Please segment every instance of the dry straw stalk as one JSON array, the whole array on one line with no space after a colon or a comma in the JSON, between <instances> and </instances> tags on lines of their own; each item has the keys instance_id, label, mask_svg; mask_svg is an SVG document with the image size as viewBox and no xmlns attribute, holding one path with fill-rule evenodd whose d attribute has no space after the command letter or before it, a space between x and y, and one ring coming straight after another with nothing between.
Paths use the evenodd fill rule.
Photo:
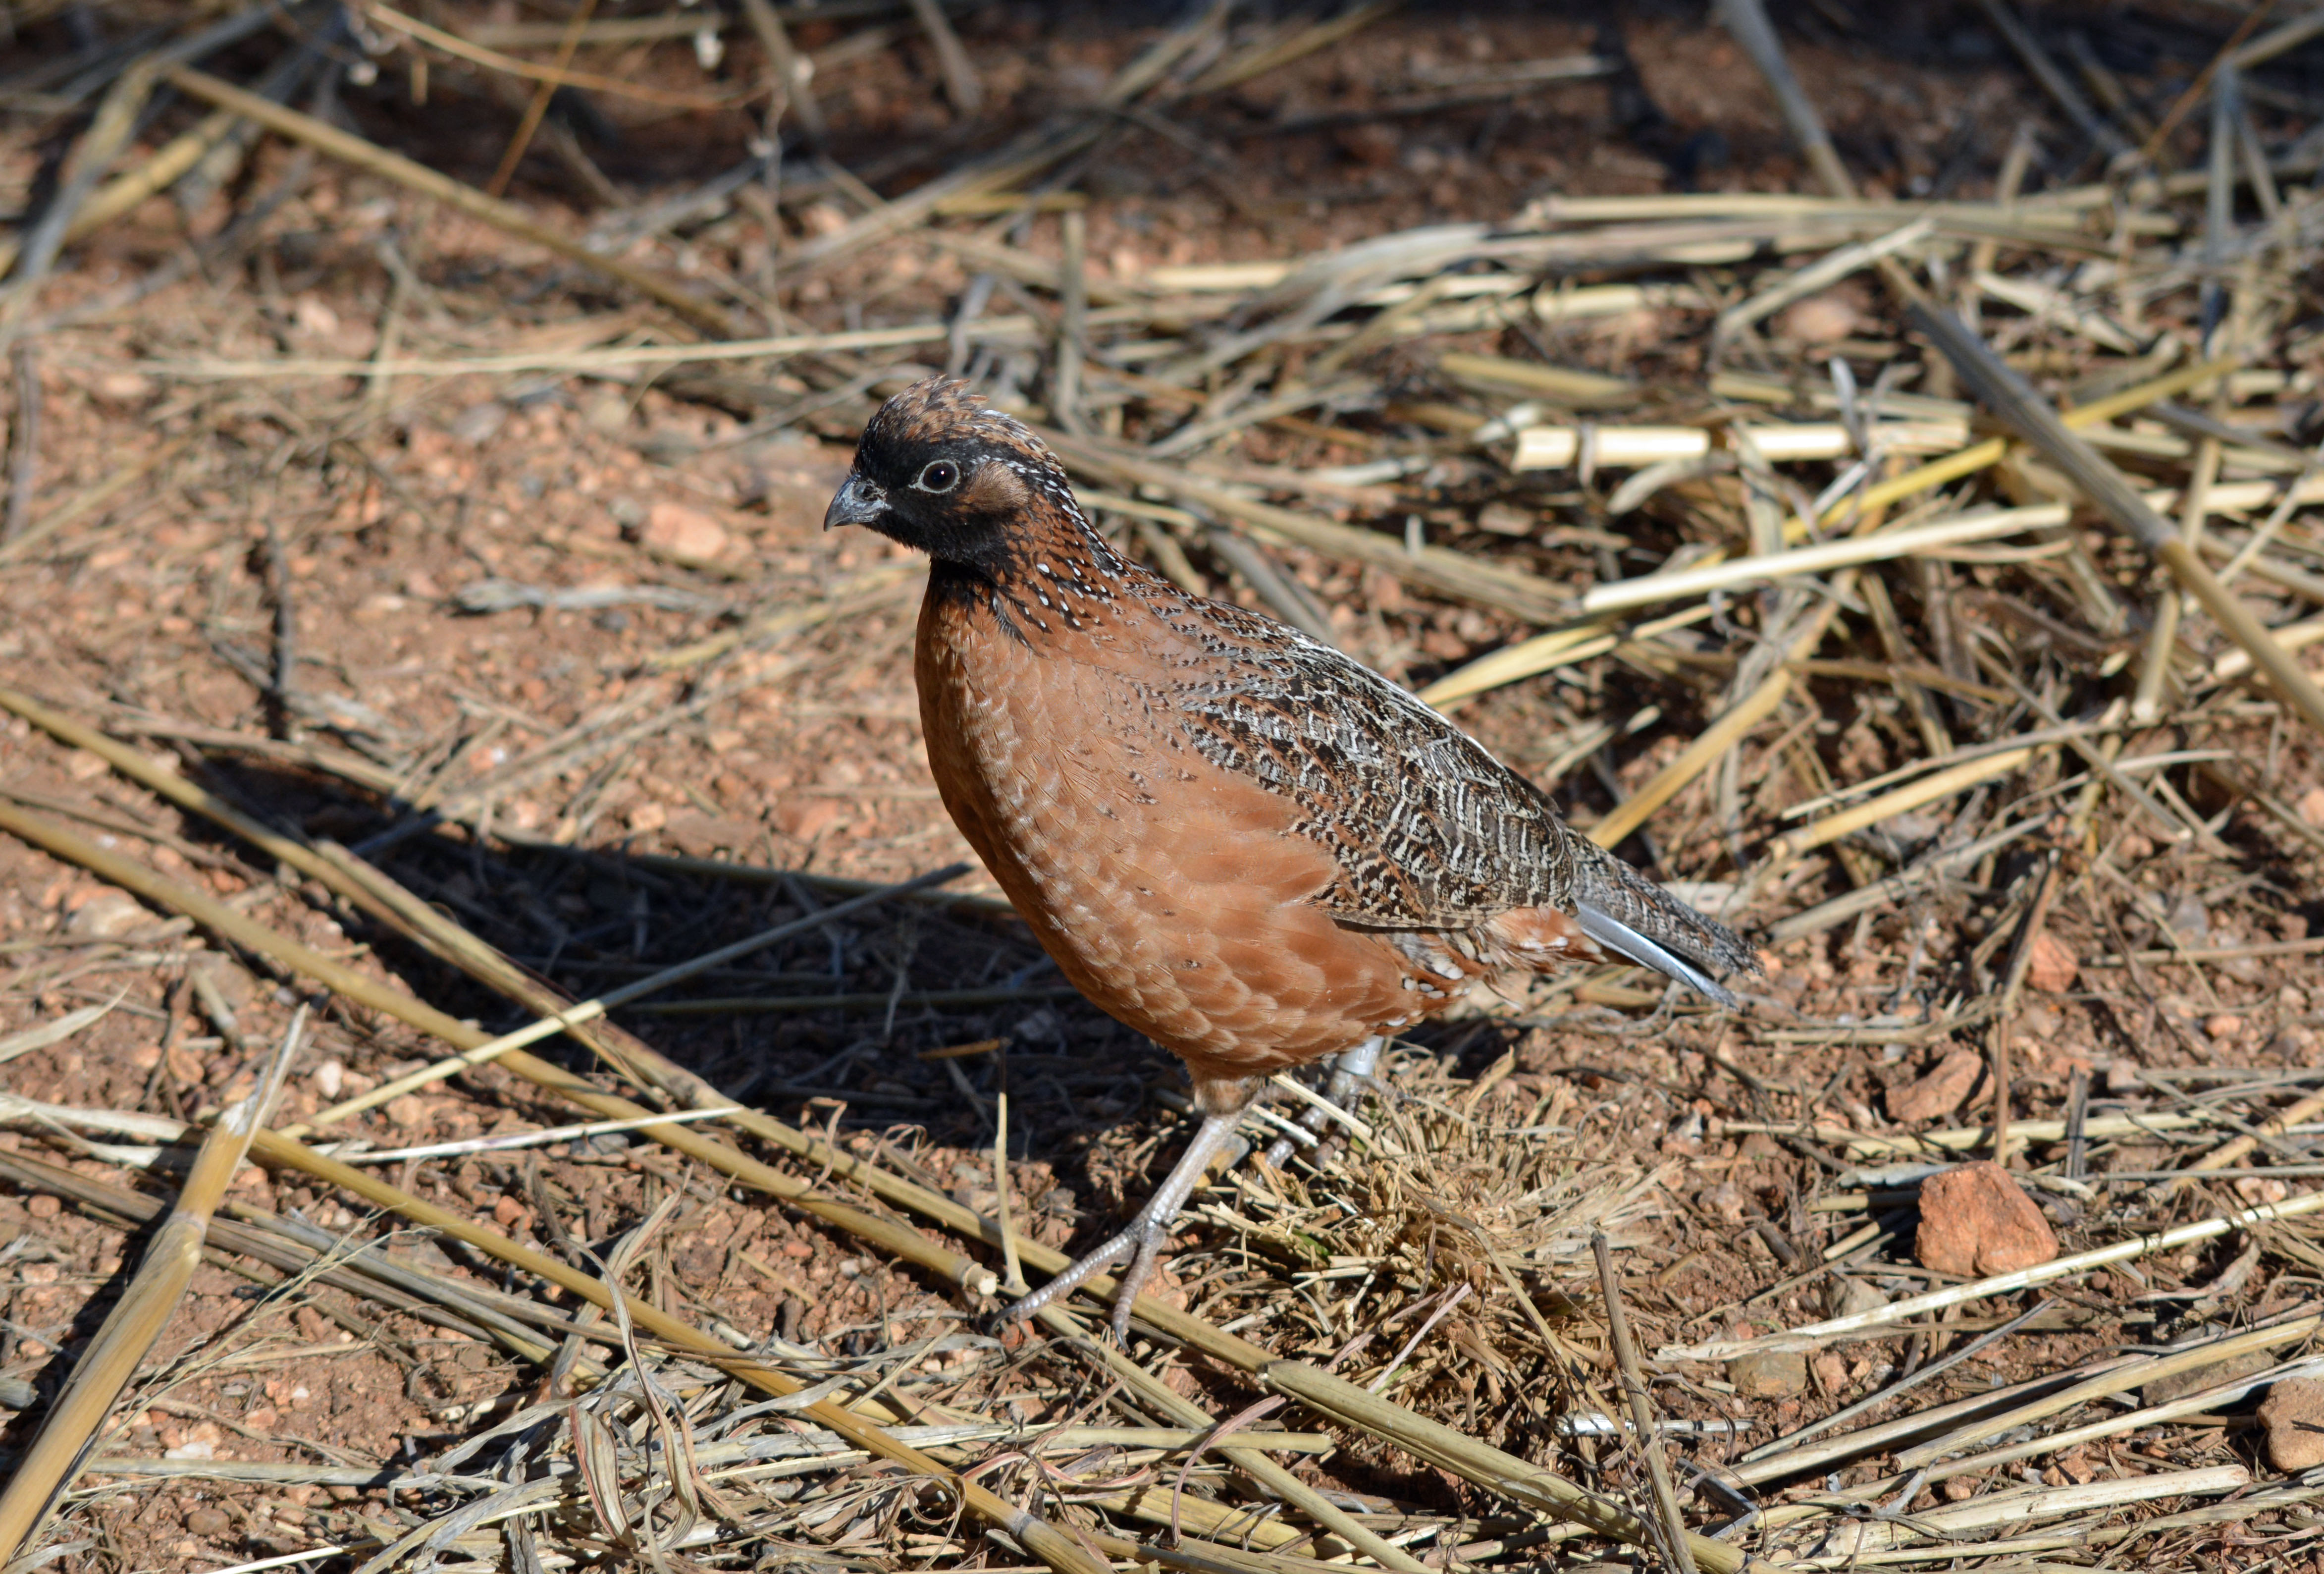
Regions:
<instances>
[{"instance_id":1,"label":"dry straw stalk","mask_svg":"<svg viewBox=\"0 0 2324 1574\"><path fill-rule=\"evenodd\" d=\"M301 1007L253 1093L223 1113L205 1138L172 1209L147 1246L134 1277L81 1355L0 1496L0 1564L6 1563L32 1534L95 1443L106 1415L178 1308L201 1259L211 1219L281 1091L287 1069L303 1037L306 1012Z\"/></svg>"},{"instance_id":2,"label":"dry straw stalk","mask_svg":"<svg viewBox=\"0 0 2324 1574\"><path fill-rule=\"evenodd\" d=\"M696 327L719 338L730 338L734 330L725 313L661 273L593 250L564 234L539 223L522 208L493 198L343 130L189 67L172 67L164 76L180 89L330 156L455 208L512 236L604 273L666 305Z\"/></svg>"},{"instance_id":3,"label":"dry straw stalk","mask_svg":"<svg viewBox=\"0 0 2324 1574\"><path fill-rule=\"evenodd\" d=\"M298 1171L454 1237L538 1279L556 1284L609 1312L620 1308L639 1328L765 1393L779 1397L802 1392L807 1384L752 1359L621 1289L400 1190L376 1177L337 1162L278 1134L263 1132L250 1145L255 1156ZM980 1519L1012 1535L1059 1574L1110 1574L1066 1532L1008 1503L834 1401L824 1399L800 1412L869 1453L905 1465L916 1474L943 1482Z\"/></svg>"}]
</instances>

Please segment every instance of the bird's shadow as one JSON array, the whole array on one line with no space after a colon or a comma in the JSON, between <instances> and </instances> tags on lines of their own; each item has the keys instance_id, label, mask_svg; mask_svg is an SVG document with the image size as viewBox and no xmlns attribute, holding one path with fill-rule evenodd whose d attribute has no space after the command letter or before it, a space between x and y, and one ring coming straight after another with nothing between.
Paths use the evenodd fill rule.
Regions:
<instances>
[{"instance_id":1,"label":"bird's shadow","mask_svg":"<svg viewBox=\"0 0 2324 1574\"><path fill-rule=\"evenodd\" d=\"M891 1155L918 1154L917 1176L959 1198L989 1186L1000 1096L1007 1094L1010 1158L1042 1162L1059 1184L1048 1208L1076 1224L1101 1224L1119 1198L1074 1205L1115 1187L1093 1182L1086 1162L1093 1140L1118 1130L1183 1079L1173 1058L1091 1005L1062 980L1020 920L998 903L954 899L940 888L844 913L612 1013L612 1021L734 1100L819 1132L868 1135ZM238 753L186 754L183 769L231 802L278 828L339 845L567 997L585 1001L750 936L838 905L859 887L784 864L770 839L750 850L702 845L699 856L656 856L614 842L560 847L428 825L411 807L335 777ZM428 1004L497 1034L532 1021L526 1009L309 880L296 892ZM456 1079L465 1092L519 1106L530 1124L565 1125L575 1112L504 1075ZM253 847L190 815L183 836L255 883L272 873ZM584 1044L560 1037L532 1046L532 1051L585 1074L603 1070ZM438 1052L440 1046L357 1044L384 1060Z\"/></svg>"}]
</instances>

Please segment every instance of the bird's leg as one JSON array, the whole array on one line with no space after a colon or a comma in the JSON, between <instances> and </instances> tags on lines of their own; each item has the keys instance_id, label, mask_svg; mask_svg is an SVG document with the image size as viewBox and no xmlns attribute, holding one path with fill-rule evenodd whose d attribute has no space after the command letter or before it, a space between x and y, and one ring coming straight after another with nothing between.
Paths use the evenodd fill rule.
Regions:
<instances>
[{"instance_id":1,"label":"bird's leg","mask_svg":"<svg viewBox=\"0 0 2324 1574\"><path fill-rule=\"evenodd\" d=\"M1124 1229L1037 1290L1017 1301L1001 1313L1002 1323L1023 1321L1128 1254L1135 1254L1117 1289L1112 1316L1115 1331L1126 1347L1131 1306L1153 1267L1171 1227L1190 1194L1207 1176L1212 1160L1232 1135L1243 1112L1238 1109L1205 1114L1181 1159L1147 1203Z\"/></svg>"},{"instance_id":2,"label":"bird's leg","mask_svg":"<svg viewBox=\"0 0 2324 1574\"><path fill-rule=\"evenodd\" d=\"M1376 1036L1339 1053L1333 1061L1333 1069L1322 1093L1332 1105L1347 1109L1364 1080L1372 1075L1387 1041ZM1271 1168L1280 1169L1287 1162L1295 1147L1291 1137L1279 1135L1266 1152L1265 1160ZM1307 1130L1319 1133L1331 1117L1322 1107L1310 1106L1297 1122Z\"/></svg>"}]
</instances>

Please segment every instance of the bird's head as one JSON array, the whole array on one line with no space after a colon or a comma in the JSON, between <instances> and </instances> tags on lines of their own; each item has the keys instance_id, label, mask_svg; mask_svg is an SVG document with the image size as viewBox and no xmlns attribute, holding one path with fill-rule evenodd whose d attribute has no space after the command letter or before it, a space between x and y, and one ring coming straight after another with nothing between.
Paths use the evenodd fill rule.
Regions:
<instances>
[{"instance_id":1,"label":"bird's head","mask_svg":"<svg viewBox=\"0 0 2324 1574\"><path fill-rule=\"evenodd\" d=\"M956 379L933 375L892 396L868 422L849 475L828 506L824 525L862 524L946 562L1002 578L1043 516L1059 512L1077 524L1081 517L1062 469L1045 446L1020 422L993 409Z\"/></svg>"}]
</instances>

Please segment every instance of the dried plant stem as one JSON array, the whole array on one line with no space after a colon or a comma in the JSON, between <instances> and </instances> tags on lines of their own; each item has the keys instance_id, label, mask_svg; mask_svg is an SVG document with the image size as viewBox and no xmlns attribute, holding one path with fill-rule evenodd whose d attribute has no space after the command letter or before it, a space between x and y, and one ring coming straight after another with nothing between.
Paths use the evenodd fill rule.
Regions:
<instances>
[{"instance_id":1,"label":"dried plant stem","mask_svg":"<svg viewBox=\"0 0 2324 1574\"><path fill-rule=\"evenodd\" d=\"M1748 735L1752 728L1777 709L1798 675L1791 663L1811 656L1837 615L1839 599L1826 598L1807 616L1806 625L1787 650L1788 661L1768 675L1752 693L1729 708L1665 768L1584 833L1601 847L1611 848L1642 825L1660 807Z\"/></svg>"},{"instance_id":2,"label":"dried plant stem","mask_svg":"<svg viewBox=\"0 0 2324 1574\"><path fill-rule=\"evenodd\" d=\"M1750 1340L1716 1341L1701 1346L1666 1348L1659 1353L1663 1359L1725 1360L1753 1350L1812 1348L1834 1338L1855 1337L1953 1305L2003 1294L2082 1274L2109 1264L2163 1252L2259 1225L2308 1215L2324 1208L2324 1190L2296 1194L2281 1203L2261 1205L2060 1258L2034 1267L1904 1298L1871 1311L1834 1319Z\"/></svg>"},{"instance_id":3,"label":"dried plant stem","mask_svg":"<svg viewBox=\"0 0 2324 1574\"><path fill-rule=\"evenodd\" d=\"M1843 567L1923 555L1936 548L1998 538L2029 530L2065 524L2069 516L2064 506L2052 505L1990 511L1890 532L1878 532L1783 551L1748 556L1710 566L1642 576L1597 587L1583 595L1582 611L1592 615L1620 611L1756 581L1803 576Z\"/></svg>"},{"instance_id":4,"label":"dried plant stem","mask_svg":"<svg viewBox=\"0 0 2324 1574\"><path fill-rule=\"evenodd\" d=\"M1514 1456L1373 1395L1356 1384L1303 1362L1269 1361L1259 1374L1268 1384L1324 1414L1391 1441L1406 1451L1483 1486L1557 1517L1635 1546L1655 1545L1653 1531L1635 1515ZM1711 1574L1739 1574L1748 1561L1740 1551L1692 1532L1683 1536L1698 1569Z\"/></svg>"},{"instance_id":5,"label":"dried plant stem","mask_svg":"<svg viewBox=\"0 0 2324 1574\"><path fill-rule=\"evenodd\" d=\"M1029 1288L1024 1279L1013 1228L1010 1171L1007 1164L1009 1102L1006 1091L996 1094L995 1127L992 1160L996 1191L995 1213L1002 1242L1004 1271L1001 1285L1011 1296L1022 1296Z\"/></svg>"},{"instance_id":6,"label":"dried plant stem","mask_svg":"<svg viewBox=\"0 0 2324 1574\"><path fill-rule=\"evenodd\" d=\"M525 1027L500 1036L317 1113L309 1122L284 1129L286 1134L301 1137L408 1093L605 1015L621 1005L853 912L901 894L945 884L967 873L967 866L956 864L860 896L769 930L660 971L609 994L564 1008Z\"/></svg>"},{"instance_id":7,"label":"dried plant stem","mask_svg":"<svg viewBox=\"0 0 2324 1574\"><path fill-rule=\"evenodd\" d=\"M1988 1046L1993 1087L1993 1137L1995 1162L2006 1168L2010 1157L2009 1128L2011 1088L2010 1049L2013 1020L2036 940L2040 937L2058 881L2060 856L2052 850L2025 919L2014 940L1999 1002L1989 1029Z\"/></svg>"},{"instance_id":8,"label":"dried plant stem","mask_svg":"<svg viewBox=\"0 0 2324 1574\"><path fill-rule=\"evenodd\" d=\"M2312 1359L2277 1367L2264 1374L2235 1379L2171 1402L2119 1412L2092 1422L1929 1467L1929 1483L1978 1472L2041 1455L2065 1452L2085 1443L2187 1416L2216 1412L2218 1408L2242 1401L2255 1391L2288 1379L2314 1379L2324 1367L2324 1363Z\"/></svg>"},{"instance_id":9,"label":"dried plant stem","mask_svg":"<svg viewBox=\"0 0 2324 1574\"><path fill-rule=\"evenodd\" d=\"M221 110L205 118L197 126L165 144L136 168L99 185L72 216L63 231L64 245L82 239L105 225L127 214L148 198L168 189L198 163L205 155L231 134L240 116ZM0 272L14 264L18 253L18 242L13 238L0 239Z\"/></svg>"},{"instance_id":10,"label":"dried plant stem","mask_svg":"<svg viewBox=\"0 0 2324 1574\"><path fill-rule=\"evenodd\" d=\"M1982 8L1987 17L2039 85L2078 127L2109 157L2129 151L2129 144L2111 124L2100 116L2049 55L2005 0L1982 0Z\"/></svg>"},{"instance_id":11,"label":"dried plant stem","mask_svg":"<svg viewBox=\"0 0 2324 1574\"><path fill-rule=\"evenodd\" d=\"M1598 618L1505 646L1467 664L1417 692L1424 702L1441 708L1461 699L1613 652L1641 653L1652 648L1647 643L1666 633L1707 620L1714 615L1714 606L1707 602L1637 625L1622 634L1615 634L1613 618Z\"/></svg>"},{"instance_id":12,"label":"dried plant stem","mask_svg":"<svg viewBox=\"0 0 2324 1574\"><path fill-rule=\"evenodd\" d=\"M1424 1574L1425 1565L1357 1522L1265 1453L1257 1440L1240 1438L1218 1441L1213 1448L1231 1461L1264 1490L1275 1494L1382 1567L1414 1574ZM1044 1325L1131 1389L1144 1406L1188 1426L1213 1431L1219 1424L1194 1402L1176 1393L1110 1344L1093 1338L1069 1312L1052 1304L1039 1313Z\"/></svg>"},{"instance_id":13,"label":"dried plant stem","mask_svg":"<svg viewBox=\"0 0 2324 1574\"><path fill-rule=\"evenodd\" d=\"M2024 1398L2057 1390L2070 1379L2067 1375L2045 1374L2002 1388L1981 1392L1816 1442L1808 1442L1778 1453L1740 1460L1731 1468L1734 1477L1751 1486L1825 1468L1846 1458L1888 1451L1902 1441L1928 1436L1947 1423L1999 1412ZM2084 1376L2133 1364L2136 1356L2117 1356L2080 1369Z\"/></svg>"},{"instance_id":14,"label":"dried plant stem","mask_svg":"<svg viewBox=\"0 0 2324 1574\"><path fill-rule=\"evenodd\" d=\"M155 84L160 57L152 54L139 59L112 82L90 123L69 152L58 177L56 188L41 217L27 229L14 260L16 268L0 301L0 345L12 340L17 325L65 244L69 227L104 174L129 142Z\"/></svg>"},{"instance_id":15,"label":"dried plant stem","mask_svg":"<svg viewBox=\"0 0 2324 1574\"><path fill-rule=\"evenodd\" d=\"M544 1366L556 1360L558 1346L535 1330L566 1322L528 1307L532 1327L476 1297L475 1285L461 1286L371 1248L348 1255L330 1232L317 1230L311 1239L304 1227L259 1210L228 1204L240 1218L213 1218L207 1233L214 1263L228 1253L269 1265L288 1277L331 1286L475 1338L497 1343L520 1358ZM0 1154L0 1172L18 1185L42 1190L133 1227L151 1222L163 1212L159 1202L141 1193L121 1191L25 1156ZM574 1368L585 1386L602 1379L604 1368L584 1357Z\"/></svg>"},{"instance_id":16,"label":"dried plant stem","mask_svg":"<svg viewBox=\"0 0 2324 1574\"><path fill-rule=\"evenodd\" d=\"M276 1133L261 1133L251 1147L255 1155L309 1175L462 1242L533 1277L559 1286L608 1312L619 1311L658 1338L707 1362L752 1387L779 1397L799 1393L807 1385L745 1355L613 1284L568 1266L448 1210L435 1207L359 1170L337 1162ZM835 1402L824 1399L799 1412L869 1453L903 1465L916 1474L943 1482L972 1512L1015 1538L1060 1574L1111 1574L1071 1534L997 1496Z\"/></svg>"},{"instance_id":17,"label":"dried plant stem","mask_svg":"<svg viewBox=\"0 0 2324 1574\"><path fill-rule=\"evenodd\" d=\"M144 459L112 474L58 506L14 538L0 543L0 565L28 554L32 548L70 523L99 508L184 452L193 440L180 437L167 443Z\"/></svg>"},{"instance_id":18,"label":"dried plant stem","mask_svg":"<svg viewBox=\"0 0 2324 1574\"><path fill-rule=\"evenodd\" d=\"M374 0L364 10L370 20L402 32L421 42L488 69L531 80L614 95L678 109L715 110L729 106L729 100L712 96L664 90L636 80L542 66L481 47Z\"/></svg>"},{"instance_id":19,"label":"dried plant stem","mask_svg":"<svg viewBox=\"0 0 2324 1574\"><path fill-rule=\"evenodd\" d=\"M483 190L487 196L495 199L503 197L547 111L556 88L553 81L538 80L519 124L504 151L501 162ZM564 73L577 51L598 0L581 0L568 17L551 69Z\"/></svg>"},{"instance_id":20,"label":"dried plant stem","mask_svg":"<svg viewBox=\"0 0 2324 1574\"><path fill-rule=\"evenodd\" d=\"M1695 1574L1696 1565L1687 1541L1687 1530L1655 1424L1652 1403L1619 1294L1620 1284L1606 1235L1593 1230L1591 1245L1599 1275L1611 1342L1633 1421L1635 1442L1646 1463L1664 1530L1662 1550L1677 1574Z\"/></svg>"},{"instance_id":21,"label":"dried plant stem","mask_svg":"<svg viewBox=\"0 0 2324 1574\"><path fill-rule=\"evenodd\" d=\"M2051 745L2016 747L1973 758L1821 819L1807 827L1775 837L1766 847L1769 864L1784 861L1894 816L1967 790L1971 785L2015 772Z\"/></svg>"},{"instance_id":22,"label":"dried plant stem","mask_svg":"<svg viewBox=\"0 0 2324 1574\"><path fill-rule=\"evenodd\" d=\"M765 131L771 141L776 135L783 109L794 115L812 143L820 144L825 133L825 121L812 85L813 63L795 48L783 23L769 0L742 0L742 11L766 54L774 106L769 113Z\"/></svg>"},{"instance_id":23,"label":"dried plant stem","mask_svg":"<svg viewBox=\"0 0 2324 1574\"><path fill-rule=\"evenodd\" d=\"M731 338L734 330L725 313L670 278L613 255L601 254L573 238L539 223L522 209L454 181L434 170L382 148L337 127L189 67L174 67L166 73L167 79L180 89L339 160L454 208L498 229L613 278L666 305L695 326L719 338Z\"/></svg>"},{"instance_id":24,"label":"dried plant stem","mask_svg":"<svg viewBox=\"0 0 2324 1574\"><path fill-rule=\"evenodd\" d=\"M1941 849L1904 870L1768 926L1766 931L1768 941L1778 944L1831 928L1840 922L1893 901L1938 875L1969 864L2037 830L2043 821L2031 819L1962 847Z\"/></svg>"},{"instance_id":25,"label":"dried plant stem","mask_svg":"<svg viewBox=\"0 0 2324 1574\"><path fill-rule=\"evenodd\" d=\"M302 1005L253 1093L222 1114L203 1142L174 1207L147 1247L135 1276L87 1347L0 1495L0 1564L9 1561L31 1536L95 1441L107 1413L171 1319L199 1264L209 1223L281 1090L288 1066L303 1039L307 1011Z\"/></svg>"},{"instance_id":26,"label":"dried plant stem","mask_svg":"<svg viewBox=\"0 0 2324 1574\"><path fill-rule=\"evenodd\" d=\"M1852 503L1868 508L1892 504L1996 465L2007 454L2007 440L1997 438L1976 444L1867 488L1857 499L1843 499L1833 504L1823 517L1826 523L1836 521ZM2242 365L2241 357L2226 356L2183 367L2118 393L2061 412L2059 418L2070 430L2080 431L2102 424L2230 373Z\"/></svg>"},{"instance_id":27,"label":"dried plant stem","mask_svg":"<svg viewBox=\"0 0 2324 1574\"><path fill-rule=\"evenodd\" d=\"M1070 468L1128 491L1141 486L1156 486L1192 505L1237 520L1329 557L1378 567L1414 585L1492 606L1540 625L1559 621L1572 611L1563 589L1535 575L1501 569L1445 548L1423 546L1417 553L1383 533L1348 526L1251 498L1228 486L1193 476L1181 468L1066 433L1048 431L1041 435Z\"/></svg>"},{"instance_id":28,"label":"dried plant stem","mask_svg":"<svg viewBox=\"0 0 2324 1574\"><path fill-rule=\"evenodd\" d=\"M1819 116L1792 70L1761 0L1718 0L1718 16L1757 68L1776 103L1786 126L1821 184L1834 198L1852 199L1856 191Z\"/></svg>"},{"instance_id":29,"label":"dried plant stem","mask_svg":"<svg viewBox=\"0 0 2324 1574\"><path fill-rule=\"evenodd\" d=\"M1885 1389L1877 1391L1801 1430L1745 1452L1738 1464L1745 1468L1762 1460L1776 1460L1797 1453L1815 1436L1845 1421L1886 1403L2001 1341L2051 1309L2054 1303L2046 1299L2007 1322L1923 1366Z\"/></svg>"},{"instance_id":30,"label":"dried plant stem","mask_svg":"<svg viewBox=\"0 0 2324 1574\"><path fill-rule=\"evenodd\" d=\"M2079 437L2020 375L1949 313L1914 307L1910 314L1915 326L1934 341L1979 398L2055 466L2116 524L2161 561L2268 678L2285 701L2320 734L2324 734L2324 690L2217 578L2187 541L2161 519L2123 474Z\"/></svg>"},{"instance_id":31,"label":"dried plant stem","mask_svg":"<svg viewBox=\"0 0 2324 1574\"><path fill-rule=\"evenodd\" d=\"M2201 1178L2207 1172L2234 1166L2260 1147L2263 1142L2282 1135L2292 1127L2324 1115L2324 1093L2301 1098L2255 1127L2251 1133L2236 1137L2195 1161L2180 1175L2158 1189L2167 1194Z\"/></svg>"},{"instance_id":32,"label":"dried plant stem","mask_svg":"<svg viewBox=\"0 0 2324 1574\"><path fill-rule=\"evenodd\" d=\"M984 93L973 62L938 0L909 0L911 11L935 50L952 106L963 120L973 120L982 112Z\"/></svg>"},{"instance_id":33,"label":"dried plant stem","mask_svg":"<svg viewBox=\"0 0 2324 1574\"><path fill-rule=\"evenodd\" d=\"M1846 1147L1850 1157L1866 1158L1885 1154L1914 1153L1936 1155L1989 1147L1991 1133L1982 1126L1950 1128L1904 1135L1871 1135L1822 1124L1804 1128L1795 1124L1780 1125L1754 1122L1729 1122L1725 1129L1738 1134L1757 1131L1792 1133L1813 1141ZM2141 1113L2136 1115L2100 1116L2085 1121L2085 1135L2094 1141L2185 1130L2218 1123L2218 1117L2203 1113ZM2066 1121L2015 1122L2021 1139L2027 1143L2060 1142L2066 1137ZM1985 1020L1980 1008L1970 1006L1959 1014L1966 1018L1971 1010L1980 1011L1975 1021Z\"/></svg>"},{"instance_id":34,"label":"dried plant stem","mask_svg":"<svg viewBox=\"0 0 2324 1574\"><path fill-rule=\"evenodd\" d=\"M2009 1411L1976 1421L1929 1442L1898 1451L1895 1458L1899 1469L1918 1469L1978 1442L2097 1399L2308 1337L2324 1323L2324 1316L2310 1315L2200 1345L2187 1350L2125 1365Z\"/></svg>"}]
</instances>

